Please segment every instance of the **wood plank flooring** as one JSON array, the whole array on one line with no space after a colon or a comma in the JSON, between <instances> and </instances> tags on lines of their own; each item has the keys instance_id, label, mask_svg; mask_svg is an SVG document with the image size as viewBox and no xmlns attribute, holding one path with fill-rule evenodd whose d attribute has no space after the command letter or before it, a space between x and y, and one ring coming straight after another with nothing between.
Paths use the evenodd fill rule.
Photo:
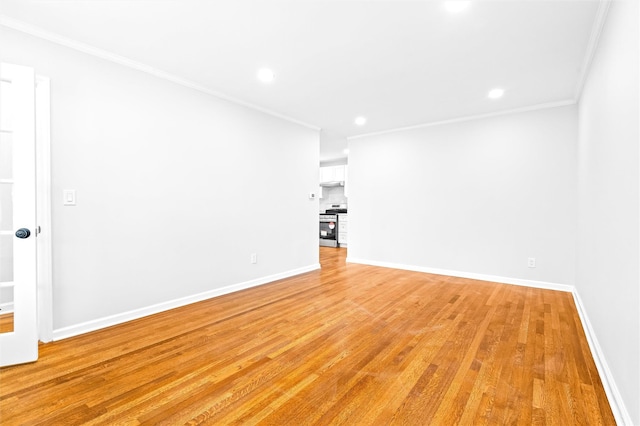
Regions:
<instances>
[{"instance_id":1,"label":"wood plank flooring","mask_svg":"<svg viewBox=\"0 0 640 426\"><path fill-rule=\"evenodd\" d=\"M13 332L14 330L14 314L12 313L1 313L0 311L0 333L4 333Z\"/></svg>"},{"instance_id":2,"label":"wood plank flooring","mask_svg":"<svg viewBox=\"0 0 640 426\"><path fill-rule=\"evenodd\" d=\"M209 424L321 425L336 424L361 425L477 425L486 424L611 425L615 423L570 294L559 292L345 263L346 249L321 248L321 270L184 307L81 336L41 345L39 362L0 369L0 423L4 425L146 424L150 425Z\"/></svg>"}]
</instances>

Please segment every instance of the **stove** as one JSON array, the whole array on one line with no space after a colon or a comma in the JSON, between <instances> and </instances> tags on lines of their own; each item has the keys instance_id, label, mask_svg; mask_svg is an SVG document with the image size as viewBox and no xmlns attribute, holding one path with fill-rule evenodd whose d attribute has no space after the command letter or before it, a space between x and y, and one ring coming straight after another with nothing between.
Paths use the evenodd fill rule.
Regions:
<instances>
[{"instance_id":1,"label":"stove","mask_svg":"<svg viewBox=\"0 0 640 426\"><path fill-rule=\"evenodd\" d=\"M333 204L330 209L326 209L325 213L320 213L319 220L320 218L319 235L319 246L338 247L338 233L339 229L338 224L339 217L338 214L343 214L347 213L347 208L346 204Z\"/></svg>"},{"instance_id":2,"label":"stove","mask_svg":"<svg viewBox=\"0 0 640 426\"><path fill-rule=\"evenodd\" d=\"M345 203L341 203L339 204L333 204L327 209L325 211L326 214L342 214L347 213L347 204Z\"/></svg>"}]
</instances>

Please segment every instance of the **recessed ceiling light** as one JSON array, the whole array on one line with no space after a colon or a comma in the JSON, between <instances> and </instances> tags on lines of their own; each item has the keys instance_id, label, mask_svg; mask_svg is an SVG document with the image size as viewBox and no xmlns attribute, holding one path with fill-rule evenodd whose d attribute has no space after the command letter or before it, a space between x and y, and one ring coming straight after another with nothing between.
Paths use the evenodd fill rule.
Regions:
<instances>
[{"instance_id":1,"label":"recessed ceiling light","mask_svg":"<svg viewBox=\"0 0 640 426\"><path fill-rule=\"evenodd\" d=\"M444 2L444 7L448 12L453 13L458 13L468 8L471 2L470 0L449 0Z\"/></svg>"},{"instance_id":2,"label":"recessed ceiling light","mask_svg":"<svg viewBox=\"0 0 640 426\"><path fill-rule=\"evenodd\" d=\"M275 78L275 74L274 73L271 69L266 68L262 68L257 72L257 76L259 80L263 82L268 83L272 82Z\"/></svg>"},{"instance_id":3,"label":"recessed ceiling light","mask_svg":"<svg viewBox=\"0 0 640 426\"><path fill-rule=\"evenodd\" d=\"M491 99L497 99L503 96L504 94L504 90L500 88L496 88L489 91L488 96Z\"/></svg>"},{"instance_id":4,"label":"recessed ceiling light","mask_svg":"<svg viewBox=\"0 0 640 426\"><path fill-rule=\"evenodd\" d=\"M361 126L362 126L367 123L365 122L367 121L365 117L361 116L358 116L354 121L356 125Z\"/></svg>"}]
</instances>

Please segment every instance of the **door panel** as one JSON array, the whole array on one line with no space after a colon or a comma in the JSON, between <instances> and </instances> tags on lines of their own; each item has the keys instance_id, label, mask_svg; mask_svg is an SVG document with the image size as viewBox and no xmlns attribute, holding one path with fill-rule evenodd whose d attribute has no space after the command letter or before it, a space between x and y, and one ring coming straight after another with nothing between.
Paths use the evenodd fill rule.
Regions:
<instances>
[{"instance_id":1,"label":"door panel","mask_svg":"<svg viewBox=\"0 0 640 426\"><path fill-rule=\"evenodd\" d=\"M35 77L33 69L4 63L0 65L0 366L36 361L38 357L36 279L36 241L35 142ZM21 228L28 229L31 234L26 238L18 238L16 231Z\"/></svg>"}]
</instances>

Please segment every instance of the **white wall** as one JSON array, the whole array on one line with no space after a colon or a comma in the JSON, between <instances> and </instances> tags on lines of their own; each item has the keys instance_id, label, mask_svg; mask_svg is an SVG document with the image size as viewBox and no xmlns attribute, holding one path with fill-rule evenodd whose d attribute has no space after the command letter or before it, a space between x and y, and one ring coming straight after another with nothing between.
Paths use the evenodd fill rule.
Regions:
<instances>
[{"instance_id":1,"label":"white wall","mask_svg":"<svg viewBox=\"0 0 640 426\"><path fill-rule=\"evenodd\" d=\"M344 136L329 133L324 130L320 132L320 161L322 166L339 165L347 164L347 154L343 153L347 146L347 140Z\"/></svg>"},{"instance_id":2,"label":"white wall","mask_svg":"<svg viewBox=\"0 0 640 426\"><path fill-rule=\"evenodd\" d=\"M59 329L235 284L318 266L317 231L318 200L310 201L307 195L318 188L319 140L318 132L78 52L10 30L1 30L3 60L34 67L39 74L51 77L54 329ZM63 207L62 190L77 189L77 207ZM250 265L250 253L258 253L258 264Z\"/></svg>"},{"instance_id":3,"label":"white wall","mask_svg":"<svg viewBox=\"0 0 640 426\"><path fill-rule=\"evenodd\" d=\"M350 224L349 259L379 262L569 285L573 284L575 247L577 110L570 106L442 125L354 139L349 142L350 193L349 202ZM527 268L528 257L536 257L537 268Z\"/></svg>"},{"instance_id":4,"label":"white wall","mask_svg":"<svg viewBox=\"0 0 640 426\"><path fill-rule=\"evenodd\" d=\"M579 215L576 288L586 308L586 312L633 423L640 425L640 327L639 200L639 89L638 84L639 16L638 3L634 1L614 1L611 5L599 44L579 105Z\"/></svg>"}]
</instances>

